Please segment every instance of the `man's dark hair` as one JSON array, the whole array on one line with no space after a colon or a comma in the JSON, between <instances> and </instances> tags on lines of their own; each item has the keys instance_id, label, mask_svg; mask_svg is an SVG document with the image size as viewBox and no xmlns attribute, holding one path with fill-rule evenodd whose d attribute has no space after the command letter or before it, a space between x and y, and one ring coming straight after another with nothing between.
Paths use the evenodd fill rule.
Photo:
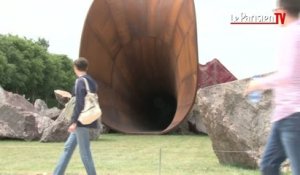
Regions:
<instances>
[{"instance_id":1,"label":"man's dark hair","mask_svg":"<svg viewBox=\"0 0 300 175\"><path fill-rule=\"evenodd\" d=\"M81 57L79 58L74 61L74 65L78 70L83 71L87 71L88 67L88 60L86 59L87 58Z\"/></svg>"},{"instance_id":2,"label":"man's dark hair","mask_svg":"<svg viewBox=\"0 0 300 175\"><path fill-rule=\"evenodd\" d=\"M278 3L279 7L287 11L288 14L294 17L298 17L300 12L300 0L278 0Z\"/></svg>"}]
</instances>

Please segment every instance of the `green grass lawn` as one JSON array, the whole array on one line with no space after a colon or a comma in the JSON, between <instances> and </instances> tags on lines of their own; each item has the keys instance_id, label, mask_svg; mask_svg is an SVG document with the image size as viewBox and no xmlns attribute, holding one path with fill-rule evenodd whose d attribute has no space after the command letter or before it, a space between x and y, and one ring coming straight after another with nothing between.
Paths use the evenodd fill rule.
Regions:
<instances>
[{"instance_id":1,"label":"green grass lawn","mask_svg":"<svg viewBox=\"0 0 300 175\"><path fill-rule=\"evenodd\" d=\"M96 168L98 174L105 175L159 175L159 173L162 175L259 175L258 170L250 170L234 167L220 165L211 147L211 142L208 136L198 136L166 135L161 136L143 135L131 135L107 134L102 136L96 141L92 141L92 150ZM63 143L45 143L5 140L7 141L0 141L0 174L51 174L52 171L63 149ZM85 174L85 170L79 156L78 149L75 152L67 169L67 174ZM160 164L160 149L161 151L161 167Z\"/></svg>"}]
</instances>

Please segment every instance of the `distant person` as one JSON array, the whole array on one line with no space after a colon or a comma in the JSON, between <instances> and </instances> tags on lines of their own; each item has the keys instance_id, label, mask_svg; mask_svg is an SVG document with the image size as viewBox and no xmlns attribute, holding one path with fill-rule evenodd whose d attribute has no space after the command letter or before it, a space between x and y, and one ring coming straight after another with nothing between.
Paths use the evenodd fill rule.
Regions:
<instances>
[{"instance_id":1,"label":"distant person","mask_svg":"<svg viewBox=\"0 0 300 175\"><path fill-rule=\"evenodd\" d=\"M280 44L281 44L279 56L279 66L277 72L266 77L250 81L245 93L249 93L258 90L274 89L275 100L275 110L271 119L272 127L265 149L260 166L261 171L263 175L279 175L281 163L288 158L290 162L293 175L300 175L300 22L299 18L300 6L300 0L279 0L278 3L277 13L286 13L285 21L283 25L284 27L283 39Z\"/></svg>"},{"instance_id":2,"label":"distant person","mask_svg":"<svg viewBox=\"0 0 300 175\"><path fill-rule=\"evenodd\" d=\"M89 128L97 128L98 126L97 121L95 121L89 125L85 125L81 124L78 120L79 115L84 107L84 99L87 93L83 77L88 81L91 92L95 93L97 90L97 85L91 76L87 75L88 65L88 61L84 58L80 58L74 61L74 71L78 78L76 80L74 89L75 93L76 101L73 114L71 118L71 123L68 129L70 134L66 142L65 141L64 151L60 158L60 159L54 171L54 175L64 175L67 166L77 144L78 142L80 153L81 159L85 167L86 171L88 175L96 175L96 172L90 149Z\"/></svg>"}]
</instances>

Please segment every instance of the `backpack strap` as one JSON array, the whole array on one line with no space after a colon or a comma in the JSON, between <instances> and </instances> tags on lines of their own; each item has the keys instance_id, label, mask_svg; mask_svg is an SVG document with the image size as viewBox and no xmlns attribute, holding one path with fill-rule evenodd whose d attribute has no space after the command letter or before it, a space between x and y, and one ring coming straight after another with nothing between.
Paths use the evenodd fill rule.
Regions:
<instances>
[{"instance_id":1,"label":"backpack strap","mask_svg":"<svg viewBox=\"0 0 300 175\"><path fill-rule=\"evenodd\" d=\"M90 90L88 82L86 79L87 78L82 77L82 78L84 81L87 92L90 92ZM76 79L75 86L75 94L77 91L77 86L79 79Z\"/></svg>"},{"instance_id":2,"label":"backpack strap","mask_svg":"<svg viewBox=\"0 0 300 175\"><path fill-rule=\"evenodd\" d=\"M90 91L89 85L87 79L83 77L83 81L84 80L87 91L87 92L91 92Z\"/></svg>"}]
</instances>

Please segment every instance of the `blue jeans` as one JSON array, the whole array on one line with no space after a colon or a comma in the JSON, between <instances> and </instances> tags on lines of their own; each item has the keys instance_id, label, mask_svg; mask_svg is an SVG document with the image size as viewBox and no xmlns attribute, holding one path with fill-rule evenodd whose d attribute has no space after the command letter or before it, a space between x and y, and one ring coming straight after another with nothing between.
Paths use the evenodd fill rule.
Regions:
<instances>
[{"instance_id":1,"label":"blue jeans","mask_svg":"<svg viewBox=\"0 0 300 175\"><path fill-rule=\"evenodd\" d=\"M90 149L89 130L88 128L84 127L77 127L75 132L71 133L68 138L66 142L65 141L64 151L60 158L60 159L54 171L53 175L63 175L65 172L67 166L74 151L78 142L79 146L79 147L81 159L85 167L86 171L88 175L96 175L96 173Z\"/></svg>"},{"instance_id":2,"label":"blue jeans","mask_svg":"<svg viewBox=\"0 0 300 175\"><path fill-rule=\"evenodd\" d=\"M282 120L275 122L272 127L271 131L260 166L261 171L263 175L280 175L280 164L288 158L290 162L293 175L300 175L300 112L293 114L286 118Z\"/></svg>"}]
</instances>

